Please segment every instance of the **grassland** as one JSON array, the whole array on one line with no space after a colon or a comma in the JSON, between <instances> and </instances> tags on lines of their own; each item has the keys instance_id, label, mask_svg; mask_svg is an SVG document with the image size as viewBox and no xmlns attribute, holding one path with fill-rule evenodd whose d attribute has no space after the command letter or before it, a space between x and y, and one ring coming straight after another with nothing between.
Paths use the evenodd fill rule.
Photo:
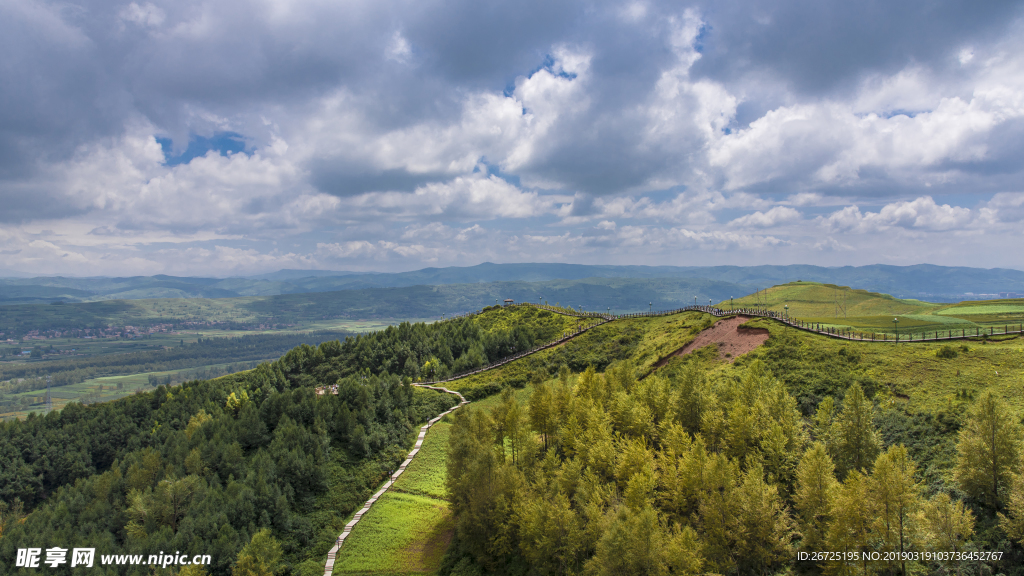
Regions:
<instances>
[{"instance_id":1,"label":"grassland","mask_svg":"<svg viewBox=\"0 0 1024 576\"><path fill-rule=\"evenodd\" d=\"M775 340L788 339L796 347L815 350L817 355L846 363L849 376L876 389L876 401L881 405L900 405L910 412L936 413L967 402L990 389L1024 414L1024 341L1021 337L985 339L981 338L963 340L950 343L932 342L895 343L846 341L821 336L787 327L775 321L759 319L747 323L751 326L767 328ZM945 346L952 346L957 353L956 358L939 358L936 352ZM754 351L751 356L766 354L765 350Z\"/></svg>"},{"instance_id":2,"label":"grassland","mask_svg":"<svg viewBox=\"0 0 1024 576\"><path fill-rule=\"evenodd\" d=\"M863 332L892 334L897 330L892 318L899 318L898 329L901 333L924 333L949 330L971 330L984 327L994 327L1000 331L1005 326L1024 325L1024 299L969 301L952 304L939 304L920 301L899 299L892 296L828 284L809 282L793 282L770 288L760 293L722 302L718 305L727 310L731 307L754 307L760 303L763 307L782 313L787 305L790 317L808 322Z\"/></svg>"}]
</instances>

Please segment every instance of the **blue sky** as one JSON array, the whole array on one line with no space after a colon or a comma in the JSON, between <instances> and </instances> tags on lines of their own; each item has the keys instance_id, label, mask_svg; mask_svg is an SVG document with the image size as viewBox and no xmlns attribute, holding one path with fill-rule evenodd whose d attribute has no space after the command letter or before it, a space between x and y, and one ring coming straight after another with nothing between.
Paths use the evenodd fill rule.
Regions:
<instances>
[{"instance_id":1,"label":"blue sky","mask_svg":"<svg viewBox=\"0 0 1024 576\"><path fill-rule=\"evenodd\" d=\"M523 261L673 265L795 263L838 265L926 263L1024 269L1021 245L1024 207L1024 13L1020 2L661 2L297 1L55 2L12 0L0 4L0 102L0 274L253 274L284 268L396 271L425 267Z\"/></svg>"}]
</instances>

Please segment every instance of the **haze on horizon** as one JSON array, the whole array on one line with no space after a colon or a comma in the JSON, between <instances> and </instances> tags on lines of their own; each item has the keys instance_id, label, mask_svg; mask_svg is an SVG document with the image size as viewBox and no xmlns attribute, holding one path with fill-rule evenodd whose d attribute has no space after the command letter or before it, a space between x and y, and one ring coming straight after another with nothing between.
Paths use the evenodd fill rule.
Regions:
<instances>
[{"instance_id":1,"label":"haze on horizon","mask_svg":"<svg viewBox=\"0 0 1024 576\"><path fill-rule=\"evenodd\" d=\"M692 266L807 263L827 266L918 263L1023 269L1024 159L1024 3L1014 2L720 2L370 2L186 0L68 2L13 0L0 4L0 103L0 274L246 276L285 268L392 271L496 262L555 262Z\"/></svg>"}]
</instances>

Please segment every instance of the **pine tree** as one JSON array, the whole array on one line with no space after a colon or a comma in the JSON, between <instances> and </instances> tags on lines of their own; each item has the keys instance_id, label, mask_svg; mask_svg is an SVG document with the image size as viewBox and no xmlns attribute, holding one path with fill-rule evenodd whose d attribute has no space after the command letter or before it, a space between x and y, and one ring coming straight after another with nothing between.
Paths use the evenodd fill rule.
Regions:
<instances>
[{"instance_id":1,"label":"pine tree","mask_svg":"<svg viewBox=\"0 0 1024 576\"><path fill-rule=\"evenodd\" d=\"M993 509L998 509L1000 502L1000 490L1010 482L1012 475L1018 471L1020 462L1021 426L1014 419L1005 403L994 396L993 392L987 392L972 407L966 425L961 429L957 446L958 456L954 471L954 476L964 491L976 498L985 500Z\"/></svg>"},{"instance_id":2,"label":"pine tree","mask_svg":"<svg viewBox=\"0 0 1024 576\"><path fill-rule=\"evenodd\" d=\"M952 499L947 493L942 492L935 495L924 505L924 518L928 531L930 546L933 551L945 551L960 552L972 535L974 528L974 516L962 501Z\"/></svg>"},{"instance_id":3,"label":"pine tree","mask_svg":"<svg viewBox=\"0 0 1024 576\"><path fill-rule=\"evenodd\" d=\"M737 496L738 485L741 478L738 464L721 454L715 454L708 459L698 507L701 531L707 544L706 555L712 571L725 574L735 571L740 560L738 542L743 537L740 516L742 504Z\"/></svg>"},{"instance_id":4,"label":"pine tree","mask_svg":"<svg viewBox=\"0 0 1024 576\"><path fill-rule=\"evenodd\" d=\"M256 532L248 544L240 551L232 572L232 576L272 576L278 573L285 567L281 560L283 554L280 543L272 536L269 529L263 528Z\"/></svg>"},{"instance_id":5,"label":"pine tree","mask_svg":"<svg viewBox=\"0 0 1024 576\"><path fill-rule=\"evenodd\" d=\"M528 402L530 423L534 431L538 432L542 435L544 450L548 449L549 436L554 432L553 427L554 423L553 404L552 394L549 386L542 382L538 382L534 384L534 388Z\"/></svg>"},{"instance_id":6,"label":"pine tree","mask_svg":"<svg viewBox=\"0 0 1024 576\"><path fill-rule=\"evenodd\" d=\"M833 435L836 445L836 463L842 477L851 470L866 471L877 457L881 448L881 443L873 424L873 415L874 409L872 401L866 397L858 384L854 384L847 389L842 408L833 427Z\"/></svg>"},{"instance_id":7,"label":"pine tree","mask_svg":"<svg viewBox=\"0 0 1024 576\"><path fill-rule=\"evenodd\" d=\"M705 407L705 399L708 392L705 372L695 363L691 363L683 371L676 384L678 390L674 402L676 415L676 419L686 430L692 434L700 430L701 426L701 417Z\"/></svg>"},{"instance_id":8,"label":"pine tree","mask_svg":"<svg viewBox=\"0 0 1024 576\"><path fill-rule=\"evenodd\" d=\"M625 574L640 576L690 575L699 573L702 566L701 547L693 530L689 528L667 527L653 508L647 507L635 512L627 507L620 507L611 512L611 521L598 542L595 555L587 562L585 573L597 576L617 576Z\"/></svg>"},{"instance_id":9,"label":"pine tree","mask_svg":"<svg viewBox=\"0 0 1024 576\"><path fill-rule=\"evenodd\" d=\"M871 524L875 514L875 502L869 496L869 479L857 470L853 470L846 477L837 492L833 509L833 517L828 526L825 549L843 553L860 552L863 560L860 564L860 570L854 570L854 565L838 562L825 564L826 574L842 575L858 573L867 573L868 561L864 553L871 550L869 538L871 533Z\"/></svg>"},{"instance_id":10,"label":"pine tree","mask_svg":"<svg viewBox=\"0 0 1024 576\"><path fill-rule=\"evenodd\" d=\"M835 431L834 427L836 415L836 411L835 402L832 396L826 396L819 404L813 419L813 434L815 439L825 444L826 448L830 451L830 455L835 455L835 440L833 436Z\"/></svg>"},{"instance_id":11,"label":"pine tree","mask_svg":"<svg viewBox=\"0 0 1024 576\"><path fill-rule=\"evenodd\" d=\"M582 560L581 554L583 546L583 526L580 518L572 508L569 500L563 492L557 492L552 497L543 499L533 498L524 503L520 513L521 521L520 548L533 569L542 574L563 574L577 571Z\"/></svg>"},{"instance_id":12,"label":"pine tree","mask_svg":"<svg viewBox=\"0 0 1024 576\"><path fill-rule=\"evenodd\" d=\"M1024 544L1024 476L1019 475L1015 475L1011 482L1005 510L1007 514L998 513L999 524L1003 531L1014 541Z\"/></svg>"},{"instance_id":13,"label":"pine tree","mask_svg":"<svg viewBox=\"0 0 1024 576\"><path fill-rule=\"evenodd\" d=\"M775 485L765 482L763 468L757 464L748 470L736 493L739 504L738 522L742 536L736 542L741 573L770 573L784 561L791 557L792 521Z\"/></svg>"},{"instance_id":14,"label":"pine tree","mask_svg":"<svg viewBox=\"0 0 1024 576\"><path fill-rule=\"evenodd\" d=\"M916 515L921 506L920 486L915 479L916 465L902 444L891 447L877 458L869 484L870 497L873 501L877 515L873 524L873 530L880 541L882 551L899 552L901 557L901 573L906 574L906 562L902 558L902 554L913 546L919 539Z\"/></svg>"},{"instance_id":15,"label":"pine tree","mask_svg":"<svg viewBox=\"0 0 1024 576\"><path fill-rule=\"evenodd\" d=\"M825 550L824 542L839 486L834 474L835 467L822 442L815 442L805 453L797 468L797 485L794 500L798 514L800 531L803 535L801 548L808 551Z\"/></svg>"}]
</instances>

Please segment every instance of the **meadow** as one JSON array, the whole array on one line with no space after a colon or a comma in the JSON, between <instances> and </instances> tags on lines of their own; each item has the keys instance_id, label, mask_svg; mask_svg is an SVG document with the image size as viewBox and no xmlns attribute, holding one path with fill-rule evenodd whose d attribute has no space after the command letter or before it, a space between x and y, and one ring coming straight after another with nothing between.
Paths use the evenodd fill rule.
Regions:
<instances>
[{"instance_id":1,"label":"meadow","mask_svg":"<svg viewBox=\"0 0 1024 576\"><path fill-rule=\"evenodd\" d=\"M939 304L910 299L899 299L887 294L875 293L832 284L809 282L791 282L770 288L759 293L721 302L719 306L724 309L760 306L781 313L787 312L793 318L827 327L879 334L909 333L918 334L947 330L970 330L993 327L1001 331L1003 327L1024 326L1024 299L968 301L951 304ZM892 321L898 317L898 324Z\"/></svg>"},{"instance_id":2,"label":"meadow","mask_svg":"<svg viewBox=\"0 0 1024 576\"><path fill-rule=\"evenodd\" d=\"M393 485L373 506L347 538L335 562L333 574L349 576L380 576L404 574L436 574L449 547L455 528L445 488L447 451L452 416L448 416L431 427L417 456ZM494 395L473 404L474 408L491 408L498 404L500 396ZM521 402L525 401L527 389L518 389L516 395Z\"/></svg>"}]
</instances>

